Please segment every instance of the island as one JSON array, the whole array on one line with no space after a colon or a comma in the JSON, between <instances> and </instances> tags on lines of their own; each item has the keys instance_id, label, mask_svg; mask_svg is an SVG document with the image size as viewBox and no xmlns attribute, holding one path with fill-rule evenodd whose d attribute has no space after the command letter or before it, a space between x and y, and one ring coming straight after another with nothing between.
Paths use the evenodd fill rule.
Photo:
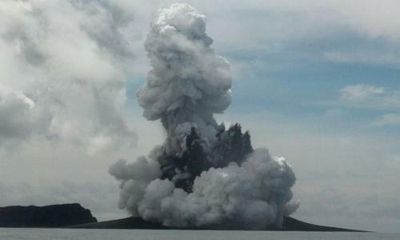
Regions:
<instances>
[{"instance_id":1,"label":"island","mask_svg":"<svg viewBox=\"0 0 400 240\"><path fill-rule=\"evenodd\" d=\"M158 223L154 223L146 221L138 217L131 217L127 218L108 221L71 226L70 227L74 228L97 229L164 229L187 230L249 230L247 229L242 229L234 228L227 226L210 226L206 227L186 228L167 227L162 225ZM269 231L302 231L325 232L365 232L367 231L332 227L328 226L323 226L307 223L296 219L291 217L285 217L281 228L268 228L264 230Z\"/></svg>"},{"instance_id":2,"label":"island","mask_svg":"<svg viewBox=\"0 0 400 240\"><path fill-rule=\"evenodd\" d=\"M0 207L0 227L17 227L26 228L35 227L48 228L63 227L82 224L93 223L97 222L97 219L92 214L90 210L83 208L79 203L73 203L71 204L65 204L42 206L14 206Z\"/></svg>"},{"instance_id":3,"label":"island","mask_svg":"<svg viewBox=\"0 0 400 240\"><path fill-rule=\"evenodd\" d=\"M122 219L98 222L89 209L84 208L78 203L65 204L42 206L16 206L0 207L0 227L15 228L63 228L86 229L150 229L169 230L173 229L177 230L181 229L190 230L249 230L247 229L240 229L222 225L218 226L212 226L196 228L184 228L168 227L158 223L149 222L137 217L130 217ZM316 225L304 222L291 217L285 217L281 228L267 228L266 231L312 231L335 232L364 232L366 231Z\"/></svg>"}]
</instances>

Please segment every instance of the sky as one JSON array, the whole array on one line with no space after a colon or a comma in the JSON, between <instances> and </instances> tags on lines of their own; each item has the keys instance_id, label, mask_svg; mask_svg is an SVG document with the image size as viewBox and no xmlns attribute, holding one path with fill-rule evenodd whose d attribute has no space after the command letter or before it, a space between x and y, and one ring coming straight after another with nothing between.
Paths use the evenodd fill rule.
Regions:
<instances>
[{"instance_id":1,"label":"sky","mask_svg":"<svg viewBox=\"0 0 400 240\"><path fill-rule=\"evenodd\" d=\"M245 129L249 129L255 146L267 147L273 155L284 156L292 166L297 177L293 195L301 204L294 217L314 223L387 232L397 232L400 224L400 187L398 183L400 168L400 36L399 2L390 0L318 1L314 0L284 1L250 1L195 0L187 2L207 16L207 32L214 40L213 47L217 53L227 58L232 65L233 91L232 106L224 113L215 118L229 124L240 122ZM35 204L40 205L68 202L79 202L92 210L95 216L102 220L125 216L125 212L117 208L118 184L108 173L108 167L119 159L133 160L138 156L145 154L156 144L161 144L164 136L160 123L145 121L136 100L136 92L144 83L149 66L143 44L151 22L160 7L164 7L175 1L81 0L56 1L33 0L4 0L0 4L0 205Z\"/></svg>"}]
</instances>

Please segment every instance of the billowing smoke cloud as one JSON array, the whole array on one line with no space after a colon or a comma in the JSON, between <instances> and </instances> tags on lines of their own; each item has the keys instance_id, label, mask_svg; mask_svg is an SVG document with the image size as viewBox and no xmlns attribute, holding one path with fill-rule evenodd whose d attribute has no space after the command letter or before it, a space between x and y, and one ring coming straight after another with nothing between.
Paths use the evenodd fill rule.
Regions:
<instances>
[{"instance_id":1,"label":"billowing smoke cloud","mask_svg":"<svg viewBox=\"0 0 400 240\"><path fill-rule=\"evenodd\" d=\"M144 116L150 120L161 120L167 134L164 144L155 148L148 157L141 157L131 163L121 160L111 166L109 172L121 182L120 207L128 209L134 216L139 216L146 220L158 222L168 226L185 227L198 227L215 226L260 229L270 226L280 226L284 216L294 211L295 207L290 201L292 197L291 188L295 181L295 175L284 159L271 157L266 149L253 149L248 132L242 133L240 125L236 124L227 129L213 118L213 114L222 112L229 106L231 98L231 77L229 71L229 63L223 58L217 55L211 47L212 40L206 33L205 17L187 4L174 4L160 12L158 17L153 23L145 44L152 68L148 75L146 84L137 94L138 100L144 111Z\"/></svg>"},{"instance_id":2,"label":"billowing smoke cloud","mask_svg":"<svg viewBox=\"0 0 400 240\"><path fill-rule=\"evenodd\" d=\"M167 147L168 153L179 151L183 137L189 133L193 126L202 134L202 138L206 140L205 144L211 145L215 140L217 124L213 117L213 113L221 113L229 106L231 99L230 93L231 81L228 62L223 58L216 55L210 47L212 40L205 32L205 18L187 5L172 5L172 7L161 12L159 17L152 27L145 44L153 69L149 72L146 86L138 92L138 101L144 109L144 116L150 120L160 119L168 132Z\"/></svg>"},{"instance_id":3,"label":"billowing smoke cloud","mask_svg":"<svg viewBox=\"0 0 400 240\"><path fill-rule=\"evenodd\" d=\"M0 2L0 135L0 145L12 142L17 143L28 139L32 136L39 136L45 139L66 141L87 147L88 152L95 152L107 149L115 149L124 144L133 145L136 137L123 117L123 106L125 99L124 79L133 59L133 48L130 43L133 19L118 5L106 0L55 0L50 1L32 0L28 1L18 0L5 0Z\"/></svg>"}]
</instances>

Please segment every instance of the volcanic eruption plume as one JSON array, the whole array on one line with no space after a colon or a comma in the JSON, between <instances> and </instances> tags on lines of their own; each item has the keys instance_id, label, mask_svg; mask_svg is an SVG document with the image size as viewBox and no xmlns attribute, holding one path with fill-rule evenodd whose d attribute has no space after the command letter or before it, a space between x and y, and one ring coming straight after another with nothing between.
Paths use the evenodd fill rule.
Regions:
<instances>
[{"instance_id":1,"label":"volcanic eruption plume","mask_svg":"<svg viewBox=\"0 0 400 240\"><path fill-rule=\"evenodd\" d=\"M248 131L243 134L240 125L236 124L226 129L223 124L218 124L212 114L221 113L231 104L231 87L230 64L222 57L217 55L211 47L212 40L206 33L205 17L187 4L173 4L168 8L161 10L158 17L153 23L145 43L145 47L151 62L152 70L148 73L146 85L137 92L138 101L144 110L144 116L149 120L161 120L167 134L164 144L155 147L148 157L141 157L131 163L121 160L110 167L109 171L120 183L120 208L125 208L133 215L151 221L174 227L191 227L224 226L252 229L263 229L271 226L279 227L284 216L294 211L291 188L295 182L295 175L284 159L271 157L267 149L253 149Z\"/></svg>"}]
</instances>

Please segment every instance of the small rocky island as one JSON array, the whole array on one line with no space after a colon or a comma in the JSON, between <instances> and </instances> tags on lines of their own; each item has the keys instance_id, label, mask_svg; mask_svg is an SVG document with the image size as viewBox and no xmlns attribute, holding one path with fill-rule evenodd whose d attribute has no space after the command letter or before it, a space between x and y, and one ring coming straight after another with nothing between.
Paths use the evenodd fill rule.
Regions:
<instances>
[{"instance_id":1,"label":"small rocky island","mask_svg":"<svg viewBox=\"0 0 400 240\"><path fill-rule=\"evenodd\" d=\"M90 210L83 208L79 203L73 203L71 204L65 204L44 206L40 207L36 206L16 206L0 207L0 227L41 227L45 228L62 227L73 225L92 223L97 222L97 219L91 214Z\"/></svg>"}]
</instances>

